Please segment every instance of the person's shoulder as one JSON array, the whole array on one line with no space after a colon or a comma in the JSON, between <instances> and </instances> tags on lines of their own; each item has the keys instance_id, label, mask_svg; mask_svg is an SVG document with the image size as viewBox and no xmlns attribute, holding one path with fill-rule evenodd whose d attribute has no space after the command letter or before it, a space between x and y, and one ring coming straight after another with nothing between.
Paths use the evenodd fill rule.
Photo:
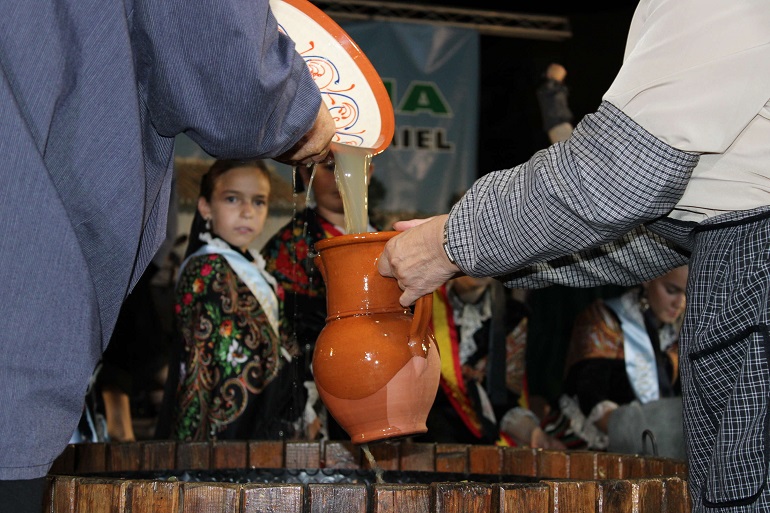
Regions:
<instances>
[{"instance_id":1,"label":"person's shoulder","mask_svg":"<svg viewBox=\"0 0 770 513\"><path fill-rule=\"evenodd\" d=\"M216 289L213 284L227 279L232 270L224 256L217 254L196 255L189 259L180 274L176 288L176 294L181 297L177 313L184 315L190 314L187 308L190 304L203 301L208 301L210 296Z\"/></svg>"},{"instance_id":2,"label":"person's shoulder","mask_svg":"<svg viewBox=\"0 0 770 513\"><path fill-rule=\"evenodd\" d=\"M190 258L184 268L183 274L200 274L205 276L213 272L217 272L222 270L229 269L229 265L226 259L223 255L215 253L209 254L197 255Z\"/></svg>"}]
</instances>

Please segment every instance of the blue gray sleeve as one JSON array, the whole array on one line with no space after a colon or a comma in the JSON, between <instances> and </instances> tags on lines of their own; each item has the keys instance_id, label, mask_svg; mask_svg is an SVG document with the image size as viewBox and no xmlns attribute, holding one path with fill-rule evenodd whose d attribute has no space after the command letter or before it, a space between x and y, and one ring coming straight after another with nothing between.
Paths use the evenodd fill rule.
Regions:
<instances>
[{"instance_id":1,"label":"blue gray sleeve","mask_svg":"<svg viewBox=\"0 0 770 513\"><path fill-rule=\"evenodd\" d=\"M451 212L447 224L449 248L462 271L473 276L508 276L509 285L541 286L582 276L579 284L587 286L619 279L612 274L625 270L626 274L641 260L647 260L650 272L679 265L687 261L675 247L669 248L663 239L641 230L629 233L644 223L668 215L684 191L699 156L672 148L654 137L612 105L604 101L596 113L586 116L578 125L570 138L536 154L526 163L515 168L491 173L478 180ZM625 276L625 282L634 282L647 273ZM570 259L553 261L583 251ZM529 282L517 281L529 274Z\"/></svg>"},{"instance_id":2,"label":"blue gray sleeve","mask_svg":"<svg viewBox=\"0 0 770 513\"><path fill-rule=\"evenodd\" d=\"M302 57L297 53L291 40L279 32L267 0L230 0L185 2L181 0L136 0L130 19L140 97L150 114L152 125L162 135L168 137L184 132L210 154L231 157L273 157L286 151L310 129L318 113L321 97Z\"/></svg>"}]
</instances>

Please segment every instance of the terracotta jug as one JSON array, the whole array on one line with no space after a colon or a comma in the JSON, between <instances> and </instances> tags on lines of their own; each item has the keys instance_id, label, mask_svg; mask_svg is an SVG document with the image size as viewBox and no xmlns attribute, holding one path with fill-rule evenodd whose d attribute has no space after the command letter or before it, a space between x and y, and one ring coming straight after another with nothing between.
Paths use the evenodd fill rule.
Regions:
<instances>
[{"instance_id":1,"label":"terracotta jug","mask_svg":"<svg viewBox=\"0 0 770 513\"><path fill-rule=\"evenodd\" d=\"M377 262L386 242L398 232L376 232L333 237L317 243L315 263L320 270L327 287L327 321L317 340L313 356L313 372L321 399L335 419L351 437L355 444L427 432L425 420L435 399L440 377L440 360L430 324L432 308L432 293L416 301L414 315L398 303L401 292L395 279L382 277L377 270Z\"/></svg>"}]
</instances>

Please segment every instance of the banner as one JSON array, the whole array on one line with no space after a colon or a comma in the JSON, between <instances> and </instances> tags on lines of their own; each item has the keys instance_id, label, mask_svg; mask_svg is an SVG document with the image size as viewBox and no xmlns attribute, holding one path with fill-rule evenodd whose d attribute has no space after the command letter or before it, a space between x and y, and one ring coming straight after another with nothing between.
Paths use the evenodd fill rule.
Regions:
<instances>
[{"instance_id":1,"label":"banner","mask_svg":"<svg viewBox=\"0 0 770 513\"><path fill-rule=\"evenodd\" d=\"M479 89L479 34L474 30L422 24L365 21L342 23L343 28L361 48L380 75L388 90L395 110L396 126L393 142L384 152L374 158L375 177L385 187L385 197L376 207L381 212L428 215L447 212L452 198L468 189L477 176L478 93Z\"/></svg>"}]
</instances>

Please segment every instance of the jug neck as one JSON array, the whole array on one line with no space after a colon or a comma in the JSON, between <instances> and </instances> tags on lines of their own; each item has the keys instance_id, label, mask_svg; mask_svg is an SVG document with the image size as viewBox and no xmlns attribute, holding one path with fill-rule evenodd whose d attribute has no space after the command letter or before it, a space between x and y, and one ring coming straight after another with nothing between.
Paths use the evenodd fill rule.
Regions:
<instances>
[{"instance_id":1,"label":"jug neck","mask_svg":"<svg viewBox=\"0 0 770 513\"><path fill-rule=\"evenodd\" d=\"M409 310L400 305L399 300L402 292L395 279L381 276L377 269L377 262L387 241L394 235L389 232L379 232L366 234L345 235L325 240L316 245L319 254L316 258L316 263L320 270L326 285L327 292L326 299L329 318L378 312L404 312Z\"/></svg>"}]
</instances>

